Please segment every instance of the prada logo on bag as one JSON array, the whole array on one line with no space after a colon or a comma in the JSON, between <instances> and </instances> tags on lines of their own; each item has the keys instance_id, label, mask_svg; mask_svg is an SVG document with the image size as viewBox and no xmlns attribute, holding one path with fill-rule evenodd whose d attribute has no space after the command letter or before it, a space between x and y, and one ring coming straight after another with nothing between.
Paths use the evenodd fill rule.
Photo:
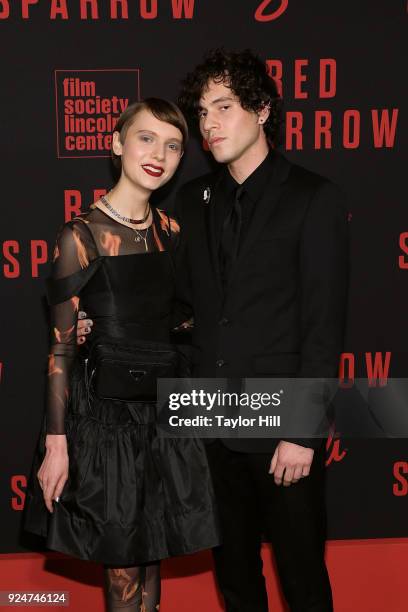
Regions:
<instances>
[{"instance_id":1,"label":"prada logo on bag","mask_svg":"<svg viewBox=\"0 0 408 612\"><path fill-rule=\"evenodd\" d=\"M138 382L139 381L146 375L146 371L140 370L136 370L130 369L129 372L132 378Z\"/></svg>"}]
</instances>

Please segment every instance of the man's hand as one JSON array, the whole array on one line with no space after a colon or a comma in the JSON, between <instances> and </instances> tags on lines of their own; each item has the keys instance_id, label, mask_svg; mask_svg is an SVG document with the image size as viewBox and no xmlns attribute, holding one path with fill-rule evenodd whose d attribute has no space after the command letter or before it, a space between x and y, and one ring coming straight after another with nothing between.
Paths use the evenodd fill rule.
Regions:
<instances>
[{"instance_id":1,"label":"man's hand","mask_svg":"<svg viewBox=\"0 0 408 612\"><path fill-rule=\"evenodd\" d=\"M305 477L309 475L314 453L313 449L304 447L290 442L281 440L278 445L272 458L269 473L274 475L275 484L280 485L289 486L293 483L297 483L301 477Z\"/></svg>"},{"instance_id":2,"label":"man's hand","mask_svg":"<svg viewBox=\"0 0 408 612\"><path fill-rule=\"evenodd\" d=\"M93 321L89 319L86 319L87 314L83 311L79 311L78 315L77 332L77 344L80 345L86 342L86 335L91 332L91 328L93 324Z\"/></svg>"}]
</instances>

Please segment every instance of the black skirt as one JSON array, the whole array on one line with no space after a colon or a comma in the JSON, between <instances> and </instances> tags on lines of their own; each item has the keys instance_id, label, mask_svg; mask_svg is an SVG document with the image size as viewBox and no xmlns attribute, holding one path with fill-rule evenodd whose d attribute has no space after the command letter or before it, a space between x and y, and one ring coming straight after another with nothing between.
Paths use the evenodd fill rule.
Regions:
<instances>
[{"instance_id":1,"label":"black skirt","mask_svg":"<svg viewBox=\"0 0 408 612\"><path fill-rule=\"evenodd\" d=\"M220 543L219 531L212 485L204 445L200 440L189 438L165 438L156 434L156 407L151 404L130 404L88 397L82 369L77 363L72 380L70 405L66 419L69 462L69 477L51 515L46 508L36 475L44 457L45 431L41 434L30 477L26 498L24 524L26 530L45 537L48 548L81 558L116 566L137 565L213 547Z\"/></svg>"}]
</instances>

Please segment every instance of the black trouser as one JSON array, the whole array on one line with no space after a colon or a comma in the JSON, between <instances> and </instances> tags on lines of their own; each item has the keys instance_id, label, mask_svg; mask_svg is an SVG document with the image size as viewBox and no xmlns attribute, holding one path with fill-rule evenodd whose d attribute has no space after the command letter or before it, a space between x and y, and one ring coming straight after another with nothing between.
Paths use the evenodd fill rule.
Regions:
<instances>
[{"instance_id":1,"label":"black trouser","mask_svg":"<svg viewBox=\"0 0 408 612\"><path fill-rule=\"evenodd\" d=\"M221 523L222 545L214 549L215 568L219 586L224 598L227 612L269 612L260 550L263 533L272 542L277 567L284 595L292 612L329 612L333 610L330 584L324 560L325 530L324 473L324 451L315 452L310 475L289 487L277 486L269 472L272 454L258 453L254 454L231 451L219 440L207 446L207 454L212 474Z\"/></svg>"}]
</instances>

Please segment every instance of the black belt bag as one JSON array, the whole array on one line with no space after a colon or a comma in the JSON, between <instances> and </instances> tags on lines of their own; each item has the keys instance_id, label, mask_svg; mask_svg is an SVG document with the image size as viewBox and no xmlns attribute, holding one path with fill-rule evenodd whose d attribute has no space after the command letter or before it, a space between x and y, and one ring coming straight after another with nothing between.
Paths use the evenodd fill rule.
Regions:
<instances>
[{"instance_id":1,"label":"black belt bag","mask_svg":"<svg viewBox=\"0 0 408 612\"><path fill-rule=\"evenodd\" d=\"M89 390L100 399L110 399L128 402L157 401L157 378L172 378L180 376L180 362L183 356L171 345L165 345L161 343L140 343L129 345L106 343L98 343L91 348L87 362L87 380Z\"/></svg>"}]
</instances>

